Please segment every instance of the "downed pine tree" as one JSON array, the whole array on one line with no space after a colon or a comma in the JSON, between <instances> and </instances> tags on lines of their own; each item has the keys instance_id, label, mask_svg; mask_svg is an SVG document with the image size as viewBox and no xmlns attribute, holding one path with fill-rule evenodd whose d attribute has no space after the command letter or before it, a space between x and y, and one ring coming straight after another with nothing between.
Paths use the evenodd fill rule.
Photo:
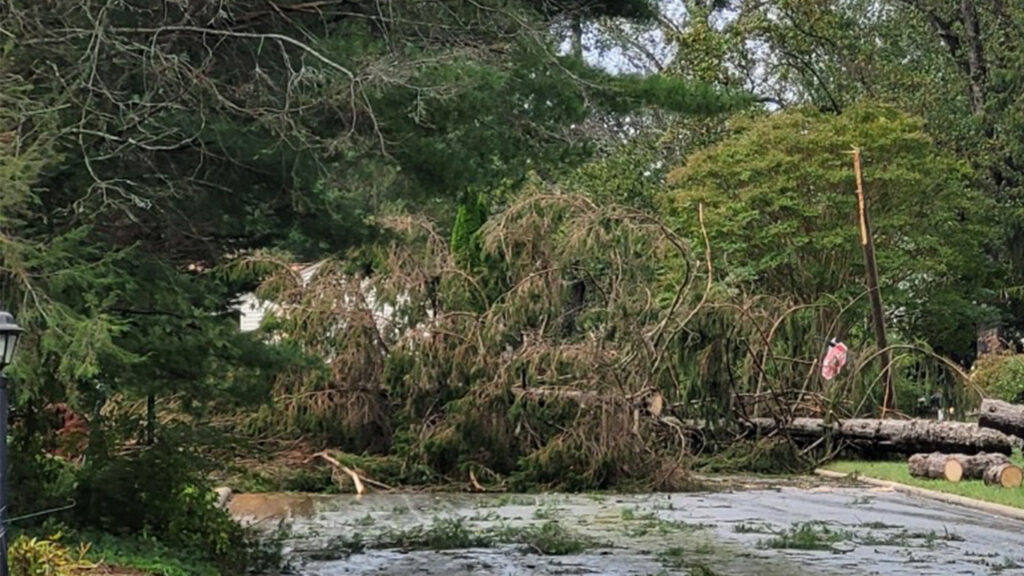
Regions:
<instances>
[{"instance_id":1,"label":"downed pine tree","mask_svg":"<svg viewBox=\"0 0 1024 576\"><path fill-rule=\"evenodd\" d=\"M804 304L774 297L749 296L716 289L711 247L700 203L696 209L695 247L653 216L629 207L595 203L591 198L532 183L479 231L479 251L502 272L492 279L477 277L476 267L422 216L400 215L380 220L394 238L380 249L380 262L370 277L352 276L349 266L339 261L322 262L308 281L274 253L241 258L237 268L270 274L257 294L281 305L279 329L310 357L330 358L327 372L303 368L285 371L275 379L273 406L253 416L245 426L255 430L284 430L325 441L341 438L354 453L391 451L395 429L402 423L412 424L411 446L400 452L404 470L429 471L431 478L465 479L467 466L492 481L583 490L641 481L650 489L677 489L688 484L689 458L708 446L720 450L729 467L810 467L820 454L790 444L854 445L874 452L1011 452L1011 442L1004 434L967 425L870 420L742 419L741 414L821 413L824 408L864 414L871 394L857 383L871 379L857 367L842 376L847 385L822 386L816 374L821 345L850 303ZM769 437L764 450L750 450L744 438L719 439L682 423L688 417L701 417L735 432L738 421Z\"/></svg>"},{"instance_id":2,"label":"downed pine tree","mask_svg":"<svg viewBox=\"0 0 1024 576\"><path fill-rule=\"evenodd\" d=\"M938 452L972 454L984 452L1010 455L1015 443L1011 437L999 431L980 427L970 423L923 420L901 420L854 418L828 422L821 418L808 418L802 417L786 422L769 418L754 418L742 423L757 434L763 436L781 433L794 439L815 440L825 437L843 441L856 448L871 452L907 453Z\"/></svg>"},{"instance_id":3,"label":"downed pine tree","mask_svg":"<svg viewBox=\"0 0 1024 576\"><path fill-rule=\"evenodd\" d=\"M1011 404L1000 400L983 399L979 411L979 427L995 430L1024 439L1024 406Z\"/></svg>"},{"instance_id":4,"label":"downed pine tree","mask_svg":"<svg viewBox=\"0 0 1024 576\"><path fill-rule=\"evenodd\" d=\"M962 454L947 454L939 452L921 453L912 455L908 460L908 469L911 476L935 479L943 479L953 482L958 482L962 479L982 479L985 471L995 466L1009 463L1009 458L1003 453L980 453L972 455Z\"/></svg>"}]
</instances>

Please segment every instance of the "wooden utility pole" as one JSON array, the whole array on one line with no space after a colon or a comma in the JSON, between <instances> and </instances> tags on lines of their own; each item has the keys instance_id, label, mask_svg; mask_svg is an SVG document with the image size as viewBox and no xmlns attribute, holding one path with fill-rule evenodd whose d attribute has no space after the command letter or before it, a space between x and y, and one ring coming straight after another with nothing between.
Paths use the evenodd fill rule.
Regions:
<instances>
[{"instance_id":1,"label":"wooden utility pole","mask_svg":"<svg viewBox=\"0 0 1024 576\"><path fill-rule=\"evenodd\" d=\"M865 260L867 282L872 310L872 320L877 345L880 351L880 359L883 368L882 377L884 388L882 416L894 407L894 391L890 367L891 361L891 355L888 349L882 301L878 283L878 276L874 250L874 242L871 229L868 200L864 192L861 165L861 157L859 148L853 148L854 169L856 180L856 191L858 199L860 232L860 238Z\"/></svg>"}]
</instances>

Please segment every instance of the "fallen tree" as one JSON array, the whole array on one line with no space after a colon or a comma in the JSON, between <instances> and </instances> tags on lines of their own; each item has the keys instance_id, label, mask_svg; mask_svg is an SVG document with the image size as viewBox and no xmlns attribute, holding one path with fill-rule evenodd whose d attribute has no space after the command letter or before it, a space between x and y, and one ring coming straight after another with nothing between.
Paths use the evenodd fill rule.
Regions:
<instances>
[{"instance_id":1,"label":"fallen tree","mask_svg":"<svg viewBox=\"0 0 1024 576\"><path fill-rule=\"evenodd\" d=\"M855 418L829 422L820 418L795 418L789 421L782 421L769 418L753 418L743 423L759 435L783 434L795 439L809 439L814 440L827 437L844 441L857 448L875 452L919 453L924 452L936 452L974 454L984 452L1010 454L1015 444L1013 438L999 431L980 427L970 423L933 421L929 420L904 420Z\"/></svg>"},{"instance_id":2,"label":"fallen tree","mask_svg":"<svg viewBox=\"0 0 1024 576\"><path fill-rule=\"evenodd\" d=\"M1000 400L986 399L981 402L979 413L979 426L1024 438L1024 406L1011 404Z\"/></svg>"},{"instance_id":3,"label":"fallen tree","mask_svg":"<svg viewBox=\"0 0 1024 576\"><path fill-rule=\"evenodd\" d=\"M986 471L994 466L1009 463L1009 458L1003 453L980 453L972 455L962 454L947 454L939 452L915 454L908 459L908 472L913 476L929 478L943 478L952 482L957 482L963 479L981 479Z\"/></svg>"}]
</instances>

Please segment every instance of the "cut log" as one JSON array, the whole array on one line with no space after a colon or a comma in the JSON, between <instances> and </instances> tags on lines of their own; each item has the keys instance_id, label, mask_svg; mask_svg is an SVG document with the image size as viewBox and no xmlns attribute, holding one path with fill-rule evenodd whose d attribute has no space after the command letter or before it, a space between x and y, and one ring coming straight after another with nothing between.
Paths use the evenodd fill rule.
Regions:
<instances>
[{"instance_id":1,"label":"cut log","mask_svg":"<svg viewBox=\"0 0 1024 576\"><path fill-rule=\"evenodd\" d=\"M986 399L982 401L979 413L979 426L1024 438L1024 406L1012 404L998 400Z\"/></svg>"},{"instance_id":2,"label":"cut log","mask_svg":"<svg viewBox=\"0 0 1024 576\"><path fill-rule=\"evenodd\" d=\"M947 454L936 452L928 454L921 453L911 456L908 461L908 470L912 476L931 478L944 478L953 482L957 482L962 479L982 479L985 471L997 465L1009 463L1009 459L1006 455L999 453L981 453L973 455L959 454Z\"/></svg>"},{"instance_id":3,"label":"cut log","mask_svg":"<svg viewBox=\"0 0 1024 576\"><path fill-rule=\"evenodd\" d=\"M1024 479L1024 472L1018 467L1009 463L1004 463L993 466L986 470L983 476L984 482L989 485L999 485L1009 488L1016 488L1021 486Z\"/></svg>"},{"instance_id":4,"label":"cut log","mask_svg":"<svg viewBox=\"0 0 1024 576\"><path fill-rule=\"evenodd\" d=\"M959 482L964 474L964 470L959 460L953 456L936 452L929 454L915 454L908 459L908 469L912 476L936 479L942 478L952 482Z\"/></svg>"},{"instance_id":5,"label":"cut log","mask_svg":"<svg viewBox=\"0 0 1024 576\"><path fill-rule=\"evenodd\" d=\"M876 452L895 452L908 454L937 452L950 453L975 454L983 452L1011 454L1015 440L1000 431L982 428L972 423L925 420L851 419L827 422L819 418L795 418L787 423L769 418L754 418L745 423L759 434L767 435L781 432L797 439L816 439L826 435L845 441L856 447Z\"/></svg>"},{"instance_id":6,"label":"cut log","mask_svg":"<svg viewBox=\"0 0 1024 576\"><path fill-rule=\"evenodd\" d=\"M973 455L956 454L951 456L959 461L963 469L965 479L982 479L985 471L990 468L1000 464L1009 463L1009 457L1004 454L998 453L983 453Z\"/></svg>"}]
</instances>

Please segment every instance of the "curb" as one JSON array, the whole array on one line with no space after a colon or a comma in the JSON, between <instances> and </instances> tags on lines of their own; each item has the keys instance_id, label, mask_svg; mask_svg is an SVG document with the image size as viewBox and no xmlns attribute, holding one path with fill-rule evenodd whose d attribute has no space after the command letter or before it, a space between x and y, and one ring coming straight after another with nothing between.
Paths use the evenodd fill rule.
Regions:
<instances>
[{"instance_id":1,"label":"curb","mask_svg":"<svg viewBox=\"0 0 1024 576\"><path fill-rule=\"evenodd\" d=\"M821 469L816 469L815 474L824 478L835 479L848 479L875 486L887 488L899 492L961 506L1001 516L1024 521L1024 509L988 502L966 497L902 484L897 482L889 481L857 475L837 472Z\"/></svg>"}]
</instances>

